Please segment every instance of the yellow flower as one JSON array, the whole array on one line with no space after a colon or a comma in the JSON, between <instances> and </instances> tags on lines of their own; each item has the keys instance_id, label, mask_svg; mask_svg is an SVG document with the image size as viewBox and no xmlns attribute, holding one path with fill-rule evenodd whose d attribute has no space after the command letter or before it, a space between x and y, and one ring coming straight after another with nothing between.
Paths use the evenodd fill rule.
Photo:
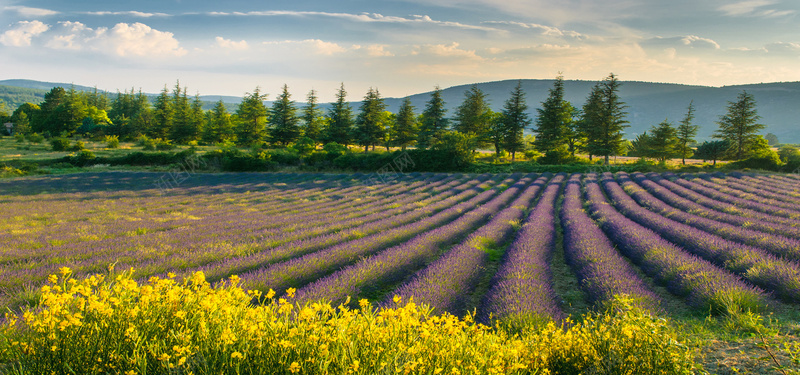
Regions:
<instances>
[{"instance_id":1,"label":"yellow flower","mask_svg":"<svg viewBox=\"0 0 800 375\"><path fill-rule=\"evenodd\" d=\"M272 289L270 288L266 295L267 299L271 299L275 296L276 292Z\"/></svg>"},{"instance_id":2,"label":"yellow flower","mask_svg":"<svg viewBox=\"0 0 800 375\"><path fill-rule=\"evenodd\" d=\"M294 297L296 290L295 288L290 288L286 290L286 294L287 294L289 298L294 298Z\"/></svg>"},{"instance_id":3,"label":"yellow flower","mask_svg":"<svg viewBox=\"0 0 800 375\"><path fill-rule=\"evenodd\" d=\"M235 351L231 354L231 358L234 359L241 359L245 357L240 352L236 351Z\"/></svg>"},{"instance_id":4,"label":"yellow flower","mask_svg":"<svg viewBox=\"0 0 800 375\"><path fill-rule=\"evenodd\" d=\"M295 373L299 372L301 368L298 362L292 362L290 366L289 365L289 370L291 373Z\"/></svg>"},{"instance_id":5,"label":"yellow flower","mask_svg":"<svg viewBox=\"0 0 800 375\"><path fill-rule=\"evenodd\" d=\"M71 273L72 272L70 268L68 267L62 267L59 269L59 273L63 276L65 276Z\"/></svg>"}]
</instances>

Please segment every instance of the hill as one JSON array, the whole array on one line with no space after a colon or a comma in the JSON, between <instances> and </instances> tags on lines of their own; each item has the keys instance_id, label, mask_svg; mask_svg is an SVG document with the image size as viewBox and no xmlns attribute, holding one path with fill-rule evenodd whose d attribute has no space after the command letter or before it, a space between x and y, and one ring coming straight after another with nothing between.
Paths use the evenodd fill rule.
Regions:
<instances>
[{"instance_id":1,"label":"hill","mask_svg":"<svg viewBox=\"0 0 800 375\"><path fill-rule=\"evenodd\" d=\"M626 137L631 139L666 119L676 123L684 117L689 102L693 100L697 110L695 123L700 125L699 140L709 139L717 127L716 122L720 116L726 112L727 102L735 100L738 94L745 90L755 95L758 112L767 128L765 132L775 133L782 143L800 143L800 125L797 120L800 116L800 82L784 82L714 87L694 85L624 81L621 87L620 96L627 103L630 123ZM0 97L11 111L24 102L41 103L46 92L55 86L74 87L78 90L94 90L94 87L26 80L0 80ZM476 84L486 93L494 110L499 112L518 80L494 81ZM521 80L527 96L531 117L535 116L536 110L547 96L554 80ZM565 84L566 98L578 108L582 105L596 81L566 80ZM443 89L443 95L449 115L460 104L471 85L462 85ZM233 111L241 100L239 96L201 95L201 99L204 103L204 109L212 109L215 102L221 100L227 104L229 111ZM431 92L426 92L409 96L418 114L423 110ZM385 98L390 111L397 112L402 98ZM352 106L357 110L357 102ZM148 94L152 98L157 94ZM328 104L321 104L324 109Z\"/></svg>"}]
</instances>

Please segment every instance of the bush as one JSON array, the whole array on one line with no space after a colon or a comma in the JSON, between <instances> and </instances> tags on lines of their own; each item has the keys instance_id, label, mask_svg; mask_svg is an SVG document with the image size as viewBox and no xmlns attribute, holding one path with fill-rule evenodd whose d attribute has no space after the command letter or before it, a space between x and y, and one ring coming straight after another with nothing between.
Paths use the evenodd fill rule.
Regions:
<instances>
[{"instance_id":1,"label":"bush","mask_svg":"<svg viewBox=\"0 0 800 375\"><path fill-rule=\"evenodd\" d=\"M95 154L92 151L84 149L74 154L72 154L67 157L69 163L80 167L88 165L92 163L96 158Z\"/></svg>"},{"instance_id":2,"label":"bush","mask_svg":"<svg viewBox=\"0 0 800 375\"><path fill-rule=\"evenodd\" d=\"M157 138L155 148L159 151L166 151L175 149L175 147L171 142L170 140L163 139Z\"/></svg>"},{"instance_id":3,"label":"bush","mask_svg":"<svg viewBox=\"0 0 800 375\"><path fill-rule=\"evenodd\" d=\"M28 141L32 143L38 144L44 142L45 138L44 136L37 133L32 133L27 136Z\"/></svg>"},{"instance_id":4,"label":"bush","mask_svg":"<svg viewBox=\"0 0 800 375\"><path fill-rule=\"evenodd\" d=\"M25 137L23 134L19 133L18 133L14 135L15 141L18 143L22 143L25 141Z\"/></svg>"},{"instance_id":5,"label":"bush","mask_svg":"<svg viewBox=\"0 0 800 375\"><path fill-rule=\"evenodd\" d=\"M74 145L70 146L68 150L71 151L79 151L86 150L86 148L84 142L80 141L76 141L76 142Z\"/></svg>"},{"instance_id":6,"label":"bush","mask_svg":"<svg viewBox=\"0 0 800 375\"><path fill-rule=\"evenodd\" d=\"M50 143L53 151L67 151L70 147L70 142L68 139L61 137L57 137L59 138L54 138L50 140Z\"/></svg>"},{"instance_id":7,"label":"bush","mask_svg":"<svg viewBox=\"0 0 800 375\"><path fill-rule=\"evenodd\" d=\"M75 373L70 369L80 369L82 373L119 373L175 374L179 373L222 374L300 373L304 374L451 373L451 368L468 373L529 374L533 373L594 374L682 374L697 371L692 350L682 343L671 323L637 308L628 300L620 297L602 313L586 315L582 321L519 327L515 332L501 325L490 327L475 323L471 316L463 319L449 314L435 316L430 308L396 298L394 303L379 310L366 300L336 306L326 303L300 304L293 301L294 289L289 289L284 297L275 299L275 292L244 291L237 276L211 286L200 271L183 280L154 277L142 284L129 272L119 275L93 275L81 280L71 278L71 270L65 267L42 288L39 306L25 313L24 320L10 314L0 326L0 360L12 374Z\"/></svg>"},{"instance_id":8,"label":"bush","mask_svg":"<svg viewBox=\"0 0 800 375\"><path fill-rule=\"evenodd\" d=\"M104 139L106 143L106 147L112 149L119 148L120 144L119 137L115 135L106 135Z\"/></svg>"},{"instance_id":9,"label":"bush","mask_svg":"<svg viewBox=\"0 0 800 375\"><path fill-rule=\"evenodd\" d=\"M346 147L335 142L331 142L323 145L323 150L329 155L329 159L332 160L340 156L345 154L348 150Z\"/></svg>"},{"instance_id":10,"label":"bush","mask_svg":"<svg viewBox=\"0 0 800 375\"><path fill-rule=\"evenodd\" d=\"M271 159L271 155L265 151L261 150L253 150L249 153L244 152L234 146L229 146L203 154L203 158L209 161L217 161L222 170L229 171L266 171L273 170L276 165Z\"/></svg>"},{"instance_id":11,"label":"bush","mask_svg":"<svg viewBox=\"0 0 800 375\"><path fill-rule=\"evenodd\" d=\"M779 171L782 164L778 155L774 152L753 157L747 159L726 164L725 169L755 169L773 171Z\"/></svg>"}]
</instances>

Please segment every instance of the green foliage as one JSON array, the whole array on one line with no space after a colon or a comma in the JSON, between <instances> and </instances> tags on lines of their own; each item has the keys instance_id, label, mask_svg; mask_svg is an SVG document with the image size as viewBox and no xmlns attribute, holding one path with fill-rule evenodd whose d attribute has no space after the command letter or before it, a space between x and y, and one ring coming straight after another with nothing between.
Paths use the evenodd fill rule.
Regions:
<instances>
[{"instance_id":1,"label":"green foliage","mask_svg":"<svg viewBox=\"0 0 800 375\"><path fill-rule=\"evenodd\" d=\"M246 153L232 145L228 145L220 149L208 152L202 158L218 163L222 170L229 171L268 171L274 169L276 164L271 159L271 155L261 150L255 149L248 153Z\"/></svg>"},{"instance_id":2,"label":"green foliage","mask_svg":"<svg viewBox=\"0 0 800 375\"><path fill-rule=\"evenodd\" d=\"M729 146L728 150L726 150L726 156L732 159L740 160L754 155L759 137L758 132L766 127L764 124L757 123L761 117L757 114L755 97L744 91L738 95L736 102L728 102L727 113L721 117L717 123L719 127L717 131L713 134L714 138L727 141Z\"/></svg>"},{"instance_id":3,"label":"green foliage","mask_svg":"<svg viewBox=\"0 0 800 375\"><path fill-rule=\"evenodd\" d=\"M386 136L388 122L388 117L385 115L386 105L378 90L371 87L363 100L357 117L355 123L355 127L353 130L353 140L359 145L363 146L366 152L369 146L375 147L375 145L384 143Z\"/></svg>"},{"instance_id":4,"label":"green foliage","mask_svg":"<svg viewBox=\"0 0 800 375\"><path fill-rule=\"evenodd\" d=\"M302 137L292 146L297 152L300 156L306 157L310 155L316 148L316 144L311 138L307 137Z\"/></svg>"},{"instance_id":5,"label":"green foliage","mask_svg":"<svg viewBox=\"0 0 800 375\"><path fill-rule=\"evenodd\" d=\"M468 166L474 159L474 153L471 151L475 149L475 136L454 131L446 131L441 133L436 142L433 144L432 149L443 153L452 158L452 164L455 170L460 170Z\"/></svg>"},{"instance_id":6,"label":"green foliage","mask_svg":"<svg viewBox=\"0 0 800 375\"><path fill-rule=\"evenodd\" d=\"M428 148L435 144L443 132L447 129L448 121L445 117L446 112L444 100L442 98L442 91L437 85L435 89L426 105L425 109L421 115L419 134L417 140L417 147L424 149Z\"/></svg>"},{"instance_id":7,"label":"green foliage","mask_svg":"<svg viewBox=\"0 0 800 375\"><path fill-rule=\"evenodd\" d=\"M246 94L236 113L238 121L237 124L237 141L239 145L249 147L262 144L266 136L266 123L268 115L268 111L263 102L267 99L267 94L262 94L257 86L253 93Z\"/></svg>"},{"instance_id":8,"label":"green foliage","mask_svg":"<svg viewBox=\"0 0 800 375\"><path fill-rule=\"evenodd\" d=\"M43 135L36 133L32 133L26 136L26 137L28 141L32 143L37 144L44 142L45 138Z\"/></svg>"},{"instance_id":9,"label":"green foliage","mask_svg":"<svg viewBox=\"0 0 800 375\"><path fill-rule=\"evenodd\" d=\"M70 140L66 138L61 137L57 137L50 140L51 147L53 151L67 151L70 147Z\"/></svg>"},{"instance_id":10,"label":"green foliage","mask_svg":"<svg viewBox=\"0 0 800 375\"><path fill-rule=\"evenodd\" d=\"M407 147L415 144L417 140L420 125L416 115L414 113L414 108L411 104L410 98L405 97L400 107L390 130L390 142L392 146L400 147L403 151Z\"/></svg>"},{"instance_id":11,"label":"green foliage","mask_svg":"<svg viewBox=\"0 0 800 375\"><path fill-rule=\"evenodd\" d=\"M93 152L89 150L84 149L68 156L67 155L68 162L76 166L83 166L88 165L94 162L96 158L96 156Z\"/></svg>"},{"instance_id":12,"label":"green foliage","mask_svg":"<svg viewBox=\"0 0 800 375\"><path fill-rule=\"evenodd\" d=\"M699 158L704 160L713 160L713 164L716 165L716 160L724 160L726 151L730 147L728 142L724 140L720 140L718 141L707 141L702 144L698 146L695 152L694 157Z\"/></svg>"},{"instance_id":13,"label":"green foliage","mask_svg":"<svg viewBox=\"0 0 800 375\"><path fill-rule=\"evenodd\" d=\"M603 156L605 164L608 164L609 156L622 154L623 147L622 131L629 126L626 119L625 103L620 100L618 93L620 84L616 76L612 73L600 83L594 86L582 109L581 130L586 136L586 150L589 154Z\"/></svg>"},{"instance_id":14,"label":"green foliage","mask_svg":"<svg viewBox=\"0 0 800 375\"><path fill-rule=\"evenodd\" d=\"M336 95L337 100L331 106L328 112L323 138L326 143L334 142L346 146L352 143L352 136L353 122L352 109L350 105L346 100L346 93L343 82Z\"/></svg>"},{"instance_id":15,"label":"green foliage","mask_svg":"<svg viewBox=\"0 0 800 375\"><path fill-rule=\"evenodd\" d=\"M550 89L548 98L542 103L542 107L537 109L538 115L535 124L534 130L536 134L535 146L540 152L544 153L550 164L560 164L569 154L569 150L567 144L567 137L573 118L573 113L574 109L570 103L564 99L564 87L563 76L559 75L554 82L554 87Z\"/></svg>"},{"instance_id":16,"label":"green foliage","mask_svg":"<svg viewBox=\"0 0 800 375\"><path fill-rule=\"evenodd\" d=\"M106 135L104 139L106 143L106 147L114 149L115 148L119 148L120 143L119 138L119 136L113 135Z\"/></svg>"},{"instance_id":17,"label":"green foliage","mask_svg":"<svg viewBox=\"0 0 800 375\"><path fill-rule=\"evenodd\" d=\"M776 146L780 144L778 137L774 134L773 133L769 133L764 137L768 142L769 146Z\"/></svg>"},{"instance_id":18,"label":"green foliage","mask_svg":"<svg viewBox=\"0 0 800 375\"><path fill-rule=\"evenodd\" d=\"M269 126L271 127L270 136L272 142L285 146L298 140L302 132L300 126L300 119L297 115L297 108L288 91L288 87L285 83L281 93L273 103L269 116Z\"/></svg>"},{"instance_id":19,"label":"green foliage","mask_svg":"<svg viewBox=\"0 0 800 375\"><path fill-rule=\"evenodd\" d=\"M325 124L325 120L319 107L318 102L318 98L315 90L312 89L307 96L306 106L303 108L301 117L303 124L302 130L304 135L305 136L311 139L316 143L322 142L323 134L323 128Z\"/></svg>"},{"instance_id":20,"label":"green foliage","mask_svg":"<svg viewBox=\"0 0 800 375\"><path fill-rule=\"evenodd\" d=\"M679 141L677 137L677 132L675 128L666 118L663 122L651 128L651 134L648 138L643 156L655 158L661 162L664 162L669 159L679 156Z\"/></svg>"},{"instance_id":21,"label":"green foliage","mask_svg":"<svg viewBox=\"0 0 800 375\"><path fill-rule=\"evenodd\" d=\"M229 141L235 142L236 137L233 123L229 114L223 101L219 100L215 105L210 115L209 121L204 129L202 138L205 143L211 144Z\"/></svg>"},{"instance_id":22,"label":"green foliage","mask_svg":"<svg viewBox=\"0 0 800 375\"><path fill-rule=\"evenodd\" d=\"M475 140L474 144L476 148L485 148L491 144L491 125L492 117L486 94L474 84L469 90L464 93L464 101L455 109L453 128L455 130L465 134L472 134Z\"/></svg>"},{"instance_id":23,"label":"green foliage","mask_svg":"<svg viewBox=\"0 0 800 375\"><path fill-rule=\"evenodd\" d=\"M348 150L346 147L335 142L329 142L323 146L323 149L326 153L334 158L345 154Z\"/></svg>"},{"instance_id":24,"label":"green foliage","mask_svg":"<svg viewBox=\"0 0 800 375\"><path fill-rule=\"evenodd\" d=\"M696 142L695 138L699 130L699 126L691 124L695 116L695 109L692 100L688 107L686 116L681 121L676 129L677 143L677 151L682 160L682 164L686 165L685 159L693 155L693 150L689 145Z\"/></svg>"},{"instance_id":25,"label":"green foliage","mask_svg":"<svg viewBox=\"0 0 800 375\"><path fill-rule=\"evenodd\" d=\"M511 97L506 100L499 118L499 129L498 130L501 136L503 148L511 152L511 161L513 162L517 152L526 150L528 145L526 145L523 135L526 128L531 125L531 121L528 117L528 105L525 101L525 93L522 89L522 81L519 81L514 89L511 93ZM498 150L496 145L494 149Z\"/></svg>"}]
</instances>

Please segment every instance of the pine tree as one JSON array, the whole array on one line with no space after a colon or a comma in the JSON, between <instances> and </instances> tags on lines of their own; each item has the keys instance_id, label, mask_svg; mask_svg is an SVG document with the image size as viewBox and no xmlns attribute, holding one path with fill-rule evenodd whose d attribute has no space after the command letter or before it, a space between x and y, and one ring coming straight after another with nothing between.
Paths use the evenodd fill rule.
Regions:
<instances>
[{"instance_id":1,"label":"pine tree","mask_svg":"<svg viewBox=\"0 0 800 375\"><path fill-rule=\"evenodd\" d=\"M712 137L727 141L730 147L726 153L728 157L738 160L744 159L750 156L750 151L754 149L759 139L758 132L766 127L765 125L758 123L761 117L757 114L755 97L744 91L739 94L736 102L728 102L727 113L721 117L717 123L719 127Z\"/></svg>"},{"instance_id":2,"label":"pine tree","mask_svg":"<svg viewBox=\"0 0 800 375\"><path fill-rule=\"evenodd\" d=\"M525 97L525 92L523 91L521 81L519 81L517 85L513 90L510 97L505 103L502 112L502 121L503 145L504 149L510 152L512 156L512 162L514 161L516 152L525 151L525 145L523 135L524 129L532 124L527 112L528 108Z\"/></svg>"},{"instance_id":3,"label":"pine tree","mask_svg":"<svg viewBox=\"0 0 800 375\"><path fill-rule=\"evenodd\" d=\"M485 148L491 144L491 126L489 112L491 110L486 100L486 94L475 85L473 85L470 90L466 91L464 101L457 107L453 118L455 130L465 134L472 134L474 138L476 148Z\"/></svg>"},{"instance_id":4,"label":"pine tree","mask_svg":"<svg viewBox=\"0 0 800 375\"><path fill-rule=\"evenodd\" d=\"M262 94L258 86L253 93L246 93L236 112L237 118L237 140L240 145L249 146L262 145L266 135L266 130L265 126L268 114L268 111L263 102L267 99L267 94Z\"/></svg>"},{"instance_id":5,"label":"pine tree","mask_svg":"<svg viewBox=\"0 0 800 375\"><path fill-rule=\"evenodd\" d=\"M600 83L594 86L583 108L582 129L586 135L587 141L586 150L592 155L604 156L604 163L608 165L610 155L616 155L622 153L624 144L622 131L629 126L625 116L627 115L625 103L620 100L618 93L621 84L613 73Z\"/></svg>"},{"instance_id":6,"label":"pine tree","mask_svg":"<svg viewBox=\"0 0 800 375\"><path fill-rule=\"evenodd\" d=\"M31 123L32 131L36 133L51 132L51 123L57 119L53 118L57 107L61 105L66 99L66 91L61 87L54 87L49 92L44 95L44 100L40 105L40 110L35 113L29 113L31 116Z\"/></svg>"},{"instance_id":7,"label":"pine tree","mask_svg":"<svg viewBox=\"0 0 800 375\"><path fill-rule=\"evenodd\" d=\"M656 159L663 163L668 159L678 156L679 141L677 137L677 129L666 119L658 125L651 128L651 134L649 137L647 144L647 155Z\"/></svg>"},{"instance_id":8,"label":"pine tree","mask_svg":"<svg viewBox=\"0 0 800 375\"><path fill-rule=\"evenodd\" d=\"M444 133L448 126L448 122L445 116L446 112L445 103L442 98L442 93L440 88L436 86L434 91L423 112L421 118L420 130L417 142L418 147L424 149L429 148L438 141L439 136Z\"/></svg>"},{"instance_id":9,"label":"pine tree","mask_svg":"<svg viewBox=\"0 0 800 375\"><path fill-rule=\"evenodd\" d=\"M210 114L209 120L203 132L203 141L208 144L219 143L229 141L235 141L235 132L231 118L223 101L219 100Z\"/></svg>"},{"instance_id":10,"label":"pine tree","mask_svg":"<svg viewBox=\"0 0 800 375\"><path fill-rule=\"evenodd\" d=\"M306 104L302 111L303 131L304 136L309 138L316 144L322 142L322 126L324 122L324 118L318 104L318 98L315 90L312 89L308 94Z\"/></svg>"},{"instance_id":11,"label":"pine tree","mask_svg":"<svg viewBox=\"0 0 800 375\"><path fill-rule=\"evenodd\" d=\"M172 101L170 98L166 85L154 102L153 125L150 130L150 137L157 138L167 139L170 133L173 121L173 110Z\"/></svg>"},{"instance_id":12,"label":"pine tree","mask_svg":"<svg viewBox=\"0 0 800 375\"><path fill-rule=\"evenodd\" d=\"M538 115L535 124L534 131L536 134L535 145L537 150L545 154L548 161L552 164L559 164L563 162L569 153L567 138L570 134L573 114L573 107L568 101L564 100L564 85L563 76L559 75L555 80L553 88L550 89L548 98L542 104L542 108L537 109Z\"/></svg>"},{"instance_id":13,"label":"pine tree","mask_svg":"<svg viewBox=\"0 0 800 375\"><path fill-rule=\"evenodd\" d=\"M178 83L177 81L172 93L173 120L172 125L171 139L180 144L185 144L191 140L196 136L196 129L193 129L191 121L191 108L187 94L187 88L181 89L179 81Z\"/></svg>"},{"instance_id":14,"label":"pine tree","mask_svg":"<svg viewBox=\"0 0 800 375\"><path fill-rule=\"evenodd\" d=\"M269 118L269 123L271 127L271 138L272 142L281 144L283 147L300 139L301 129L299 124L300 120L297 115L297 109L295 103L291 100L291 96L288 91L288 87L285 83L281 93L273 103Z\"/></svg>"},{"instance_id":15,"label":"pine tree","mask_svg":"<svg viewBox=\"0 0 800 375\"><path fill-rule=\"evenodd\" d=\"M696 142L695 137L698 132L700 126L691 124L695 116L694 113L695 109L694 108L693 101L690 101L686 115L677 128L678 152L682 160L682 165L686 164L685 159L692 156L692 150L689 144Z\"/></svg>"},{"instance_id":16,"label":"pine tree","mask_svg":"<svg viewBox=\"0 0 800 375\"><path fill-rule=\"evenodd\" d=\"M417 117L414 113L414 108L409 97L404 98L392 125L391 134L391 144L394 146L399 146L405 152L406 147L413 145L416 141L419 128L419 124Z\"/></svg>"},{"instance_id":17,"label":"pine tree","mask_svg":"<svg viewBox=\"0 0 800 375\"><path fill-rule=\"evenodd\" d=\"M355 124L353 138L358 144L364 147L365 153L370 145L374 149L376 144L382 144L386 135L386 122L384 116L386 105L378 90L371 87L363 99Z\"/></svg>"},{"instance_id":18,"label":"pine tree","mask_svg":"<svg viewBox=\"0 0 800 375\"><path fill-rule=\"evenodd\" d=\"M334 142L341 145L347 146L353 142L351 137L353 125L352 109L346 99L346 94L343 82L336 95L337 100L334 102L329 110L327 118L327 126L324 138L326 143Z\"/></svg>"}]
</instances>

